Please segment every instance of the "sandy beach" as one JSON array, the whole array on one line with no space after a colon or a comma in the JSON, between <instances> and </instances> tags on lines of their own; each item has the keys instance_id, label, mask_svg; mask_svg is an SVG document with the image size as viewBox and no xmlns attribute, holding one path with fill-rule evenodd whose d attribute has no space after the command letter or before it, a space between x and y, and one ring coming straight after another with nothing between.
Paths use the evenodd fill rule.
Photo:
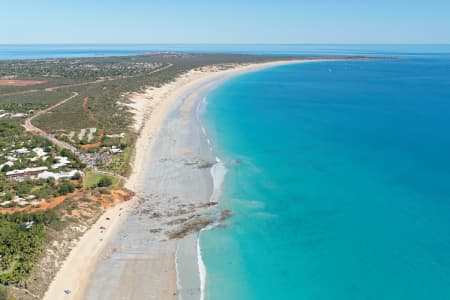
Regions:
<instances>
[{"instance_id":1,"label":"sandy beach","mask_svg":"<svg viewBox=\"0 0 450 300\"><path fill-rule=\"evenodd\" d=\"M108 210L99 220L79 241L73 249L47 291L44 299L201 299L201 281L199 276L197 243L198 231L220 212L220 208L211 209L209 204L214 187L211 168L215 163L215 159L206 140L203 129L198 117L198 110L205 95L221 82L239 74L279 65L310 61L302 60L243 65L224 70L213 66L191 71L171 83L158 88L149 88L145 93L130 95L131 107L135 113L135 125L140 134L136 144L132 173L125 187L137 192L134 199Z\"/></svg>"}]
</instances>

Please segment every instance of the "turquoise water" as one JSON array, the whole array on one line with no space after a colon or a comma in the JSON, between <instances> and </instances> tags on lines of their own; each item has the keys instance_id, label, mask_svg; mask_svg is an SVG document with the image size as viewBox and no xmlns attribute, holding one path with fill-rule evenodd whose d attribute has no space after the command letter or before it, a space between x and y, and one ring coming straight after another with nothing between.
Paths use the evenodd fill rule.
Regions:
<instances>
[{"instance_id":1,"label":"turquoise water","mask_svg":"<svg viewBox=\"0 0 450 300\"><path fill-rule=\"evenodd\" d=\"M304 299L308 300L375 299L409 300L420 299L450 299L450 56L449 52L422 55L417 54L393 61L327 62L283 66L240 76L227 82L209 94L205 122L217 156L223 159L228 167L221 204L235 213L224 225L201 234L201 248L207 270L206 299Z\"/></svg>"}]
</instances>

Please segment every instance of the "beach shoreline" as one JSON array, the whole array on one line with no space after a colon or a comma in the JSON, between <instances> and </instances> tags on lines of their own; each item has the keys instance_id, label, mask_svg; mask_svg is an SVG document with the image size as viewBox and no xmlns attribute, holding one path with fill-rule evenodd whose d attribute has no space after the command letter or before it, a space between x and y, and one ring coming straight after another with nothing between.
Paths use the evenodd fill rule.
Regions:
<instances>
[{"instance_id":1,"label":"beach shoreline","mask_svg":"<svg viewBox=\"0 0 450 300\"><path fill-rule=\"evenodd\" d=\"M145 93L130 95L131 107L136 113L136 129L141 131L136 143L132 172L126 186L138 194L134 199L108 210L77 243L49 287L43 299L106 299L112 295L119 295L128 299L142 299L150 292L153 297L164 297L164 299L199 299L205 283L205 278L201 279L199 271L200 247L198 243L198 232L190 233L178 240L167 238L167 233L176 229L170 225L155 229L153 226L178 222L180 215L172 215L171 212L189 207L193 213L202 215L205 211L205 203L209 202L213 193L213 181L210 169L199 168L192 170L191 163L186 162L186 157L195 152L194 159L197 164L216 161L206 140L204 130L197 116L196 107L207 92L227 80L244 73L286 64L324 61L328 59L279 61L235 66L231 69L221 70L215 67L205 67L200 70L193 70L181 76L174 81L159 88L149 88ZM156 182L161 178L166 178L167 166L159 166L168 155L167 151L175 151L170 159L181 160L173 166L177 173L174 178L166 182ZM136 249L136 241L142 241L143 237L140 228L147 225L151 228L147 247ZM169 201L157 202L159 198L163 198L173 187L178 193ZM161 214L159 220L147 219L145 205L149 205L148 212ZM132 286L125 284L117 286L117 282L123 282L132 272L134 281ZM188 179L202 177L197 187L190 186ZM142 262L144 259L152 270L137 267L136 261ZM184 139L182 145L171 145L172 140ZM150 276L148 272L166 275L155 278ZM147 288L140 291L141 277ZM199 278L187 278L186 273L191 277L194 271ZM199 135L192 139L191 135L194 131ZM179 137L178 130L183 133L184 137ZM134 264L128 263L136 257ZM65 290L70 290L70 294L64 294ZM107 228L100 232L99 227Z\"/></svg>"}]
</instances>

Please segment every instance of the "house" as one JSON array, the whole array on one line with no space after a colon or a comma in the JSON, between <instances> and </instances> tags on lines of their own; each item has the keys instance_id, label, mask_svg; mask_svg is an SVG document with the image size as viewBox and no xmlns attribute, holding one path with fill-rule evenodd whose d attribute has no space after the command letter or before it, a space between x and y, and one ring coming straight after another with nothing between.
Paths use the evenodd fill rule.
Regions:
<instances>
[{"instance_id":1,"label":"house","mask_svg":"<svg viewBox=\"0 0 450 300\"><path fill-rule=\"evenodd\" d=\"M16 114L12 114L11 117L14 118L21 118L26 116L28 114L22 113L14 113Z\"/></svg>"},{"instance_id":2,"label":"house","mask_svg":"<svg viewBox=\"0 0 450 300\"><path fill-rule=\"evenodd\" d=\"M110 153L113 154L121 153L123 152L121 148L117 146L111 146Z\"/></svg>"},{"instance_id":3,"label":"house","mask_svg":"<svg viewBox=\"0 0 450 300\"><path fill-rule=\"evenodd\" d=\"M34 206L39 206L41 203L41 201L35 200L34 200L29 203Z\"/></svg>"},{"instance_id":4,"label":"house","mask_svg":"<svg viewBox=\"0 0 450 300\"><path fill-rule=\"evenodd\" d=\"M20 202L24 201L24 198L16 196L15 196L13 200L12 201L16 203L20 203Z\"/></svg>"},{"instance_id":5,"label":"house","mask_svg":"<svg viewBox=\"0 0 450 300\"><path fill-rule=\"evenodd\" d=\"M34 225L34 221L30 221L28 222L27 222L22 225L25 229L29 229Z\"/></svg>"},{"instance_id":6,"label":"house","mask_svg":"<svg viewBox=\"0 0 450 300\"><path fill-rule=\"evenodd\" d=\"M18 149L14 150L15 153L20 154L28 154L30 151L27 149L23 147L23 148Z\"/></svg>"},{"instance_id":7,"label":"house","mask_svg":"<svg viewBox=\"0 0 450 300\"><path fill-rule=\"evenodd\" d=\"M46 153L43 148L37 147L36 147L32 149L36 154L39 157L43 157L47 155L47 151Z\"/></svg>"},{"instance_id":8,"label":"house","mask_svg":"<svg viewBox=\"0 0 450 300\"><path fill-rule=\"evenodd\" d=\"M11 167L15 164L13 162L9 161L6 162L0 165L0 170L2 170L5 165L6 167L6 165L10 167Z\"/></svg>"},{"instance_id":9,"label":"house","mask_svg":"<svg viewBox=\"0 0 450 300\"><path fill-rule=\"evenodd\" d=\"M118 134L114 134L106 135L107 137L112 138L121 138L125 137L125 133L121 132L123 133Z\"/></svg>"},{"instance_id":10,"label":"house","mask_svg":"<svg viewBox=\"0 0 450 300\"><path fill-rule=\"evenodd\" d=\"M62 167L65 166L70 163L69 159L67 157L63 156L56 156L55 158L59 161L51 166L53 169L57 169Z\"/></svg>"}]
</instances>

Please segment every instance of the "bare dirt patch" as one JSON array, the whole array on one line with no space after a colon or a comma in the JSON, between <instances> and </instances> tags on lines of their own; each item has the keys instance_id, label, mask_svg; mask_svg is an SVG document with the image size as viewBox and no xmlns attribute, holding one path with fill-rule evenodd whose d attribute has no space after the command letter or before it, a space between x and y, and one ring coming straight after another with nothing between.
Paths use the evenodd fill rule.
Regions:
<instances>
[{"instance_id":1,"label":"bare dirt patch","mask_svg":"<svg viewBox=\"0 0 450 300\"><path fill-rule=\"evenodd\" d=\"M102 144L101 142L97 142L95 143L83 145L80 145L80 148L84 150L94 149L95 148L99 148Z\"/></svg>"},{"instance_id":2,"label":"bare dirt patch","mask_svg":"<svg viewBox=\"0 0 450 300\"><path fill-rule=\"evenodd\" d=\"M93 143L82 145L80 145L80 148L84 150L86 150L98 148L102 145L101 139L102 139L104 135L104 132L101 128L99 131L99 137L100 141Z\"/></svg>"},{"instance_id":3,"label":"bare dirt patch","mask_svg":"<svg viewBox=\"0 0 450 300\"><path fill-rule=\"evenodd\" d=\"M48 82L46 81L28 80L20 80L4 79L0 79L0 86L26 86L38 84Z\"/></svg>"},{"instance_id":4,"label":"bare dirt patch","mask_svg":"<svg viewBox=\"0 0 450 300\"><path fill-rule=\"evenodd\" d=\"M85 97L83 101L83 106L86 110L88 107L88 101L89 97Z\"/></svg>"},{"instance_id":5,"label":"bare dirt patch","mask_svg":"<svg viewBox=\"0 0 450 300\"><path fill-rule=\"evenodd\" d=\"M67 199L78 195L81 192L77 192L62 196L56 197L48 201L42 199L39 205L33 206L34 205L29 205L22 207L16 207L10 208L0 209L0 214L11 214L16 212L25 211L28 213L31 213L39 211L47 210L55 207L63 202Z\"/></svg>"},{"instance_id":6,"label":"bare dirt patch","mask_svg":"<svg viewBox=\"0 0 450 300\"><path fill-rule=\"evenodd\" d=\"M120 203L130 200L135 194L135 193L130 190L123 188L119 189L116 189L112 190L111 189L109 194L102 194L97 196L93 195L89 196L94 202L98 202L99 203L106 209L114 206Z\"/></svg>"}]
</instances>

